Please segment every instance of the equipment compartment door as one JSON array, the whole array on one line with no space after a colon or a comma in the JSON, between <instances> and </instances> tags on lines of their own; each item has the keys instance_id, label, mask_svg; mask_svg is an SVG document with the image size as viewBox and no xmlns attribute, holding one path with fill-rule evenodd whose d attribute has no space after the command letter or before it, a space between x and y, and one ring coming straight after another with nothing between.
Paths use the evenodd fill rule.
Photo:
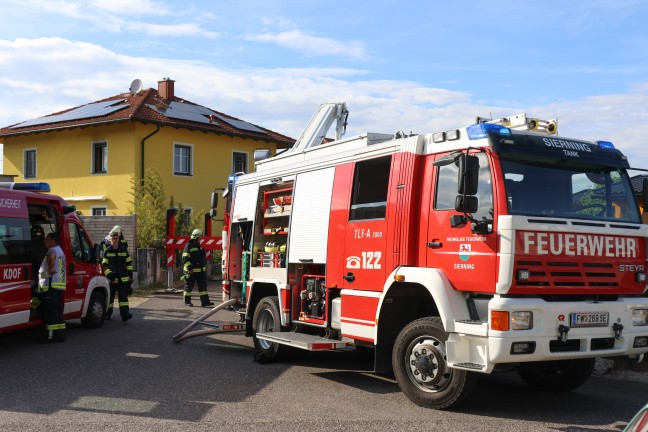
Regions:
<instances>
[{"instance_id":1,"label":"equipment compartment door","mask_svg":"<svg viewBox=\"0 0 648 432\"><path fill-rule=\"evenodd\" d=\"M492 176L487 154L479 153L479 176L477 197L479 202L477 212L471 216L485 228L475 233L469 220L463 227L450 227L450 217L463 215L455 210L455 199L458 194L458 166L454 163L438 167L433 167L434 156L429 157L426 162L426 171L431 169L435 173L430 201L427 241L426 239L427 266L441 269L448 278L455 289L465 291L494 292L497 273L497 223L496 209L494 205ZM437 155L437 159L443 155Z\"/></svg>"}]
</instances>

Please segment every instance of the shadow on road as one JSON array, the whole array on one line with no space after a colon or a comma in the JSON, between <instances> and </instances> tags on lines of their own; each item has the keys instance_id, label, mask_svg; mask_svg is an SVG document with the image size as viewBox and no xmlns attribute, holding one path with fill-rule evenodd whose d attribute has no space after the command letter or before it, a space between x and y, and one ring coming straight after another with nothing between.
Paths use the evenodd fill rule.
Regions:
<instances>
[{"instance_id":1,"label":"shadow on road","mask_svg":"<svg viewBox=\"0 0 648 432\"><path fill-rule=\"evenodd\" d=\"M67 343L37 344L38 332L29 330L0 336L0 363L2 367L0 406L2 410L46 414L62 410L77 410L146 416L156 418L198 421L219 402L240 402L262 389L290 365L270 365L273 374L252 362L253 352L252 343L242 336L227 334L214 339L210 337L201 337L174 344L170 338L205 310L200 308L162 307L154 297L133 309L134 319L122 324L118 315L97 330L85 330L78 321L68 321Z\"/></svg>"}]
</instances>

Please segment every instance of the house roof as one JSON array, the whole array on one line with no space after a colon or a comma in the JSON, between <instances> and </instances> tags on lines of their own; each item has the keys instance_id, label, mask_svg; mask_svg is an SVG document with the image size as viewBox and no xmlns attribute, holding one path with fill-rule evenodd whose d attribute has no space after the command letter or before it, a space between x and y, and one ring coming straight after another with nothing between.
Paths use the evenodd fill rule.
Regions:
<instances>
[{"instance_id":1,"label":"house roof","mask_svg":"<svg viewBox=\"0 0 648 432\"><path fill-rule=\"evenodd\" d=\"M640 194L643 193L643 182L644 178L648 178L648 175L642 175L644 174L640 175L637 175L630 178L632 185L633 188L636 194Z\"/></svg>"},{"instance_id":2,"label":"house roof","mask_svg":"<svg viewBox=\"0 0 648 432\"><path fill-rule=\"evenodd\" d=\"M174 96L168 99L161 97L158 90L150 88L134 93L124 93L73 108L8 126L0 129L0 143L2 138L43 132L110 123L134 121L194 130L237 137L267 141L275 143L280 147L288 147L295 143L294 139L268 129Z\"/></svg>"}]
</instances>

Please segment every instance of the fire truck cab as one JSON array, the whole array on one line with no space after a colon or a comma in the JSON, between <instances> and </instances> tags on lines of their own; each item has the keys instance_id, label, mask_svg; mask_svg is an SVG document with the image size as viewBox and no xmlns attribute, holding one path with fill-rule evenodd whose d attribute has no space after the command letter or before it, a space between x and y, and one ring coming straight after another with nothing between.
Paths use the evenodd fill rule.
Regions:
<instances>
[{"instance_id":1,"label":"fire truck cab","mask_svg":"<svg viewBox=\"0 0 648 432\"><path fill-rule=\"evenodd\" d=\"M293 349L320 350L350 346L373 350L375 372L393 371L401 390L416 404L442 410L463 401L475 382L475 374L515 368L530 387L561 393L577 388L591 376L596 356L623 356L639 359L648 349L648 301L646 297L646 240L648 229L643 223L627 172L628 159L610 143L557 137L557 122L517 116L494 120L478 119L472 126L422 135L367 133L353 138L340 138L348 113L344 103L322 105L291 150L257 163L257 172L234 177L228 189L232 201L224 238L224 300L239 298L248 336L252 335L259 357L269 361L289 354ZM327 128L337 119L338 137L331 143L323 139Z\"/></svg>"},{"instance_id":2,"label":"fire truck cab","mask_svg":"<svg viewBox=\"0 0 648 432\"><path fill-rule=\"evenodd\" d=\"M41 313L33 300L38 281L38 271L47 251L44 245L45 235L55 233L65 254L67 266L67 286L64 296L64 316L66 320L80 318L86 328L97 328L103 324L109 291L108 282L102 274L97 259L100 250L93 245L76 214L74 206L70 206L60 197L44 193L50 191L47 183L5 183L0 185L0 333L43 325Z\"/></svg>"}]
</instances>

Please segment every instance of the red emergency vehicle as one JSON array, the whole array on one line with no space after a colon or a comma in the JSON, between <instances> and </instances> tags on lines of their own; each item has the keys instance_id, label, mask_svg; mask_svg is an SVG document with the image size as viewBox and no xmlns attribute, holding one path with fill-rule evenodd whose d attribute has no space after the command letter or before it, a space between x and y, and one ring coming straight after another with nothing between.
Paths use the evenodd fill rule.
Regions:
<instances>
[{"instance_id":1,"label":"red emergency vehicle","mask_svg":"<svg viewBox=\"0 0 648 432\"><path fill-rule=\"evenodd\" d=\"M441 410L463 401L480 373L516 369L530 387L560 393L580 387L591 375L596 357L627 356L639 360L648 349L648 299L646 293L646 239L648 235L626 170L630 168L626 157L609 142L557 137L557 121L542 121L521 115L489 121L479 119L472 126L423 135L367 133L353 138L341 138L348 113L344 103L322 105L292 149L257 163L255 173L233 177L229 190L232 201L224 236L224 300L239 298L247 336L252 336L260 359L270 361L297 349L314 350L339 349L350 345L373 350L375 372L393 371L401 390L416 404ZM327 128L337 119L338 135L332 143L324 139Z\"/></svg>"},{"instance_id":2,"label":"red emergency vehicle","mask_svg":"<svg viewBox=\"0 0 648 432\"><path fill-rule=\"evenodd\" d=\"M103 325L108 295L108 282L102 274L97 259L100 250L93 245L76 214L74 206L69 206L62 198L41 192L50 192L47 183L3 183L0 187L0 333L42 325L41 313L32 302L38 279L38 272L46 251L43 240L46 235L52 232L58 235L60 245L66 256L67 270L67 286L64 296L64 316L66 320L80 318L86 328L95 328Z\"/></svg>"}]
</instances>

